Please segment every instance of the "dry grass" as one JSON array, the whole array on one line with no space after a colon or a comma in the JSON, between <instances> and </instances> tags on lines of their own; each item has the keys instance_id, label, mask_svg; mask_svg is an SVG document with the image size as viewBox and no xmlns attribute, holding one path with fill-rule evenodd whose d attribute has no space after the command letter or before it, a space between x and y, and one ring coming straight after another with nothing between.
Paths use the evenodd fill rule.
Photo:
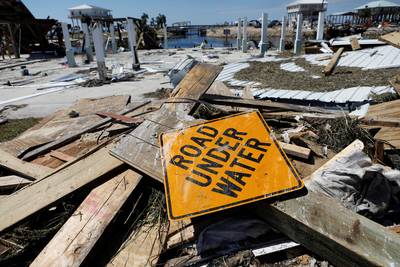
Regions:
<instances>
[{"instance_id":1,"label":"dry grass","mask_svg":"<svg viewBox=\"0 0 400 267\"><path fill-rule=\"evenodd\" d=\"M312 65L302 58L300 58L293 61L298 65L304 68L306 72L290 72L280 69L280 65L291 60L280 62L268 62L264 63L258 62L254 62L250 63L250 67L242 70L235 75L235 79L253 81L262 83L263 87L278 89L317 91L332 91L345 88L360 86L382 86L389 85L389 79L398 73L398 69L391 69L369 70L364 71L359 68L341 67L337 67L332 75L328 76L324 76L322 72L324 67L316 65ZM314 75L321 77L317 79L310 77Z\"/></svg>"}]
</instances>

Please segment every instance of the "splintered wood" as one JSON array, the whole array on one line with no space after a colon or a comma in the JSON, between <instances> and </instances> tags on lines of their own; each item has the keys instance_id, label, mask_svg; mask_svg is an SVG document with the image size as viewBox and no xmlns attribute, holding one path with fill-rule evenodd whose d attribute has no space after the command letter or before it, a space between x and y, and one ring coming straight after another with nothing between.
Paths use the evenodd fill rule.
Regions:
<instances>
[{"instance_id":1,"label":"splintered wood","mask_svg":"<svg viewBox=\"0 0 400 267\"><path fill-rule=\"evenodd\" d=\"M80 265L102 234L107 226L126 200L136 187L142 177L131 170L127 170L94 189L82 203L70 218L63 226L30 266L60 266L71 267Z\"/></svg>"}]
</instances>

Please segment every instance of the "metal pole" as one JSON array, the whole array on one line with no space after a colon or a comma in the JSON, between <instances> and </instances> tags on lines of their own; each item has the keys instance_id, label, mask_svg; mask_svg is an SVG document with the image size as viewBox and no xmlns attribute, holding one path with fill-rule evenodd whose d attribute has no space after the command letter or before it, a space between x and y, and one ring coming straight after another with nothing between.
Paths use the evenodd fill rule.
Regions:
<instances>
[{"instance_id":1,"label":"metal pole","mask_svg":"<svg viewBox=\"0 0 400 267\"><path fill-rule=\"evenodd\" d=\"M117 45L116 41L115 34L114 22L112 22L109 27L111 36L112 47L112 51L114 54L117 53Z\"/></svg>"},{"instance_id":2,"label":"metal pole","mask_svg":"<svg viewBox=\"0 0 400 267\"><path fill-rule=\"evenodd\" d=\"M242 48L242 52L247 52L248 45L247 44L247 29L248 21L247 23L247 18L246 16L243 20L243 31Z\"/></svg>"},{"instance_id":3,"label":"metal pole","mask_svg":"<svg viewBox=\"0 0 400 267\"><path fill-rule=\"evenodd\" d=\"M105 62L104 41L103 37L102 26L100 23L96 23L93 28L93 38L96 55L97 64L98 68L99 79L102 81L105 81L107 72Z\"/></svg>"},{"instance_id":4,"label":"metal pole","mask_svg":"<svg viewBox=\"0 0 400 267\"><path fill-rule=\"evenodd\" d=\"M262 15L262 29L261 34L260 49L260 53L263 57L267 51L268 47L268 14L267 14L263 12Z\"/></svg>"},{"instance_id":5,"label":"metal pole","mask_svg":"<svg viewBox=\"0 0 400 267\"><path fill-rule=\"evenodd\" d=\"M325 15L325 12L321 11L320 13L319 11L318 22L317 35L316 40L323 40L324 32Z\"/></svg>"},{"instance_id":6,"label":"metal pole","mask_svg":"<svg viewBox=\"0 0 400 267\"><path fill-rule=\"evenodd\" d=\"M88 62L94 61L93 60L93 52L91 42L90 34L88 26L86 23L81 22L82 30L84 34L85 42L85 51L87 58Z\"/></svg>"},{"instance_id":7,"label":"metal pole","mask_svg":"<svg viewBox=\"0 0 400 267\"><path fill-rule=\"evenodd\" d=\"M61 23L63 34L67 60L69 67L75 67L77 66L75 61L74 54L70 40L70 38L67 23Z\"/></svg>"},{"instance_id":8,"label":"metal pole","mask_svg":"<svg viewBox=\"0 0 400 267\"><path fill-rule=\"evenodd\" d=\"M285 16L282 17L281 35L280 41L279 50L281 52L285 51L285 41L286 33L287 21L287 17Z\"/></svg>"},{"instance_id":9,"label":"metal pole","mask_svg":"<svg viewBox=\"0 0 400 267\"><path fill-rule=\"evenodd\" d=\"M241 48L242 41L241 30L241 24L242 22L241 18L238 18L238 22L237 35L237 49L240 50Z\"/></svg>"},{"instance_id":10,"label":"metal pole","mask_svg":"<svg viewBox=\"0 0 400 267\"><path fill-rule=\"evenodd\" d=\"M140 64L138 58L136 48L136 34L135 25L133 19L127 18L127 23L128 37L133 58L133 62L132 67L134 70L138 70L140 68Z\"/></svg>"},{"instance_id":11,"label":"metal pole","mask_svg":"<svg viewBox=\"0 0 400 267\"><path fill-rule=\"evenodd\" d=\"M302 35L302 31L303 17L301 13L300 12L297 16L297 21L296 36L294 48L294 53L295 55L299 55L301 53Z\"/></svg>"}]
</instances>

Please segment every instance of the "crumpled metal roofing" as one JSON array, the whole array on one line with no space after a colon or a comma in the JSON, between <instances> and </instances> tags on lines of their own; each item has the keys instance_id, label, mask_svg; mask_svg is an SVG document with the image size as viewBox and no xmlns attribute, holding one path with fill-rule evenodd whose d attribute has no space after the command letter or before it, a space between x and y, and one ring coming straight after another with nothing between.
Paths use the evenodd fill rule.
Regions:
<instances>
[{"instance_id":1,"label":"crumpled metal roofing","mask_svg":"<svg viewBox=\"0 0 400 267\"><path fill-rule=\"evenodd\" d=\"M318 92L308 91L294 90L260 89L254 90L253 93L254 97L261 99L275 99L296 100L315 101L319 101L329 103L333 103L342 104L350 102L363 102L369 100L372 94L395 93L392 87L388 86L379 86L375 87L355 87L332 91L330 92Z\"/></svg>"},{"instance_id":2,"label":"crumpled metal roofing","mask_svg":"<svg viewBox=\"0 0 400 267\"><path fill-rule=\"evenodd\" d=\"M231 85L234 86L249 86L256 85L254 86L260 85L260 83L249 81L242 81L235 79L234 78L235 73L239 72L241 70L249 67L250 65L249 63L241 62L239 63L234 63L225 65L223 69L219 75L216 79L218 81L226 82Z\"/></svg>"},{"instance_id":3,"label":"crumpled metal roofing","mask_svg":"<svg viewBox=\"0 0 400 267\"><path fill-rule=\"evenodd\" d=\"M290 63L282 63L280 66L281 69L289 72L303 72L306 70L303 67L299 66L293 62L288 62Z\"/></svg>"},{"instance_id":4,"label":"crumpled metal roofing","mask_svg":"<svg viewBox=\"0 0 400 267\"><path fill-rule=\"evenodd\" d=\"M364 49L356 51L345 52L338 62L338 66L354 67L358 67L364 70L373 69L379 69L400 67L400 49L390 45L386 45L384 46L376 47L368 49ZM312 64L326 66L330 60L317 61L324 55L318 54L311 54L303 57Z\"/></svg>"},{"instance_id":5,"label":"crumpled metal roofing","mask_svg":"<svg viewBox=\"0 0 400 267\"><path fill-rule=\"evenodd\" d=\"M252 81L243 81L235 79L234 80L234 75L241 70L249 67L251 65L247 62L257 61L258 62L277 62L282 61L288 59L282 58L278 58L274 56L266 56L268 57L258 58L250 58L246 60L246 62L231 63L224 66L223 70L222 71L219 75L216 80L218 81L227 82L229 85L234 86L257 86L261 85L260 83Z\"/></svg>"}]
</instances>

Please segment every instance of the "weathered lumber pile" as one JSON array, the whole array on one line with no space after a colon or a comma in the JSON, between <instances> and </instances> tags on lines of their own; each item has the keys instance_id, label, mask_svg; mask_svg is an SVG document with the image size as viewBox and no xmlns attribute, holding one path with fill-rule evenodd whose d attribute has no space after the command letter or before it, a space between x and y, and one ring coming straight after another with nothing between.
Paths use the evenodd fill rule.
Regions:
<instances>
[{"instance_id":1,"label":"weathered lumber pile","mask_svg":"<svg viewBox=\"0 0 400 267\"><path fill-rule=\"evenodd\" d=\"M386 106L374 106L363 120L352 118L342 112L338 113L321 108L257 100L248 95L243 98L235 96L225 84L215 81L222 67L199 63L178 84L168 99L133 102L125 96L80 101L69 109L57 112L15 139L0 145L0 266L197 266L202 264L237 266L285 262L295 259L305 264L322 260L334 266L396 266L400 261L400 236L393 230L399 222L398 209L391 209L397 202L397 187L393 187L393 197L380 214L361 212L357 204L370 199L364 195L350 204L325 190L339 176L340 167L352 162L352 168L366 168L370 154L375 162L386 165L389 148L397 145L393 137L382 144L368 130L382 128L377 136L384 137L400 124ZM374 185L392 173L386 187L398 183L392 176L395 171L381 165L370 165L367 173L379 172ZM399 106L398 101L381 104L390 106L392 111ZM224 170L224 176L217 176L219 170ZM364 178L362 170L355 172L359 176ZM365 159L363 164L355 164L361 158Z\"/></svg>"}]
</instances>

